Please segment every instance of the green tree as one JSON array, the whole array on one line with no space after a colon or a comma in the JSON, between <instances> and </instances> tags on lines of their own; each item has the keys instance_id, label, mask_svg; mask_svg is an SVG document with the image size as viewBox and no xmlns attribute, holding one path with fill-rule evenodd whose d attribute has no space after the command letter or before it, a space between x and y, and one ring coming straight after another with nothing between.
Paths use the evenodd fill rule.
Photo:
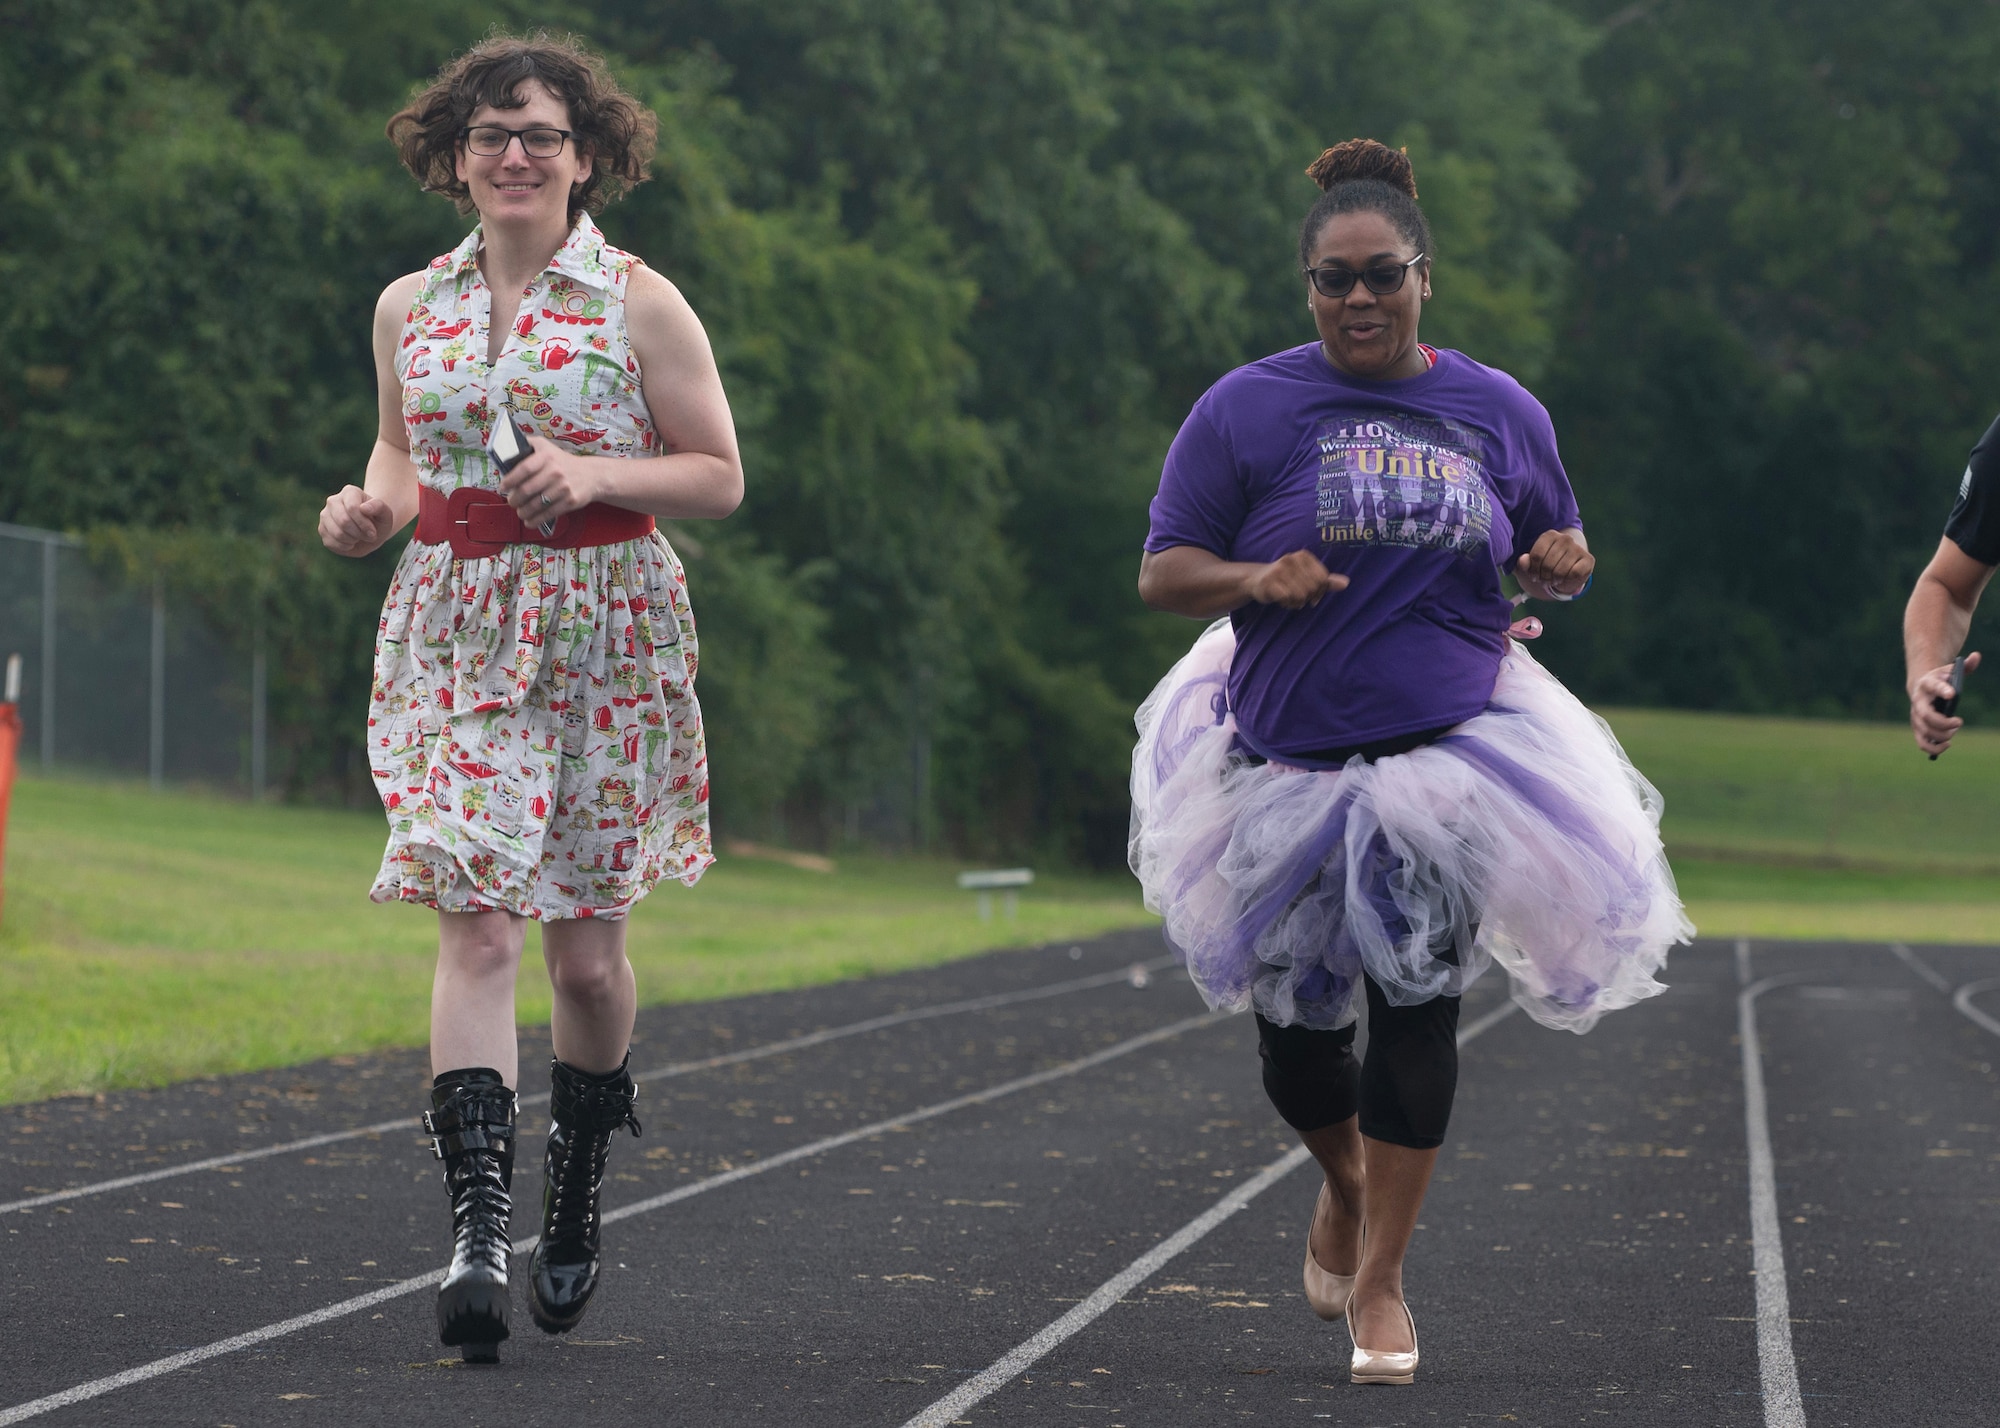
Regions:
<instances>
[{"instance_id":1,"label":"green tree","mask_svg":"<svg viewBox=\"0 0 2000 1428\"><path fill-rule=\"evenodd\" d=\"M1551 391L1558 427L1608 575L1586 603L1552 621L1551 650L1591 696L1625 702L1896 716L1902 705L1897 619L1914 575L1935 545L1967 447L1992 417L1994 337L1985 313L1994 290L1996 128L1990 79L2000 15L1972 0L1748 8L1700 0L1574 6L1598 34L1585 74L1595 110L1564 136L1587 182L1567 235L1574 275Z\"/></svg>"},{"instance_id":2,"label":"green tree","mask_svg":"<svg viewBox=\"0 0 2000 1428\"><path fill-rule=\"evenodd\" d=\"M1122 850L1129 711L1193 632L1139 608L1131 581L1162 454L1192 400L1229 367L1306 338L1294 254L1296 224L1313 194L1301 170L1326 142L1365 132L1410 145L1440 239L1433 335L1532 378L1548 363L1565 258L1555 232L1576 188L1558 129L1576 109L1589 24L1551 0L1416 0L1387 13L1352 0L1122 0L1085 8L1057 0L665 3L600 0L532 17L581 30L663 116L658 180L603 217L607 232L685 288L711 330L743 435L752 495L730 524L689 534L723 826L1074 853L1112 862ZM492 22L523 24L527 7L340 0L308 9L252 0L138 0L113 14L74 0L0 0L0 97L0 117L17 137L0 183L0 270L23 300L0 312L0 518L70 527L135 526L173 534L110 544L169 564L188 588L226 612L231 581L197 575L204 538L213 570L273 569L300 785L360 790L357 709L387 557L357 565L315 555L305 533L323 493L358 473L374 426L367 315L381 285L455 243L463 221L399 172L379 127L412 87Z\"/></svg>"},{"instance_id":3,"label":"green tree","mask_svg":"<svg viewBox=\"0 0 2000 1428\"><path fill-rule=\"evenodd\" d=\"M1325 143L1362 131L1412 144L1443 245L1436 326L1483 358L1530 374L1545 357L1562 258L1549 233L1574 187L1551 123L1575 103L1584 28L1543 0L1425 0L1388 16L1351 0L1223 5L1212 0L950 6L928 0L802 5L776 0L656 5L607 0L597 11L621 50L662 62L691 53L720 60L722 91L741 106L744 204L772 208L828 192L843 230L863 237L918 211L945 235L936 260L978 294L959 340L973 362L963 404L999 452L1003 537L1015 571L964 683L936 682L939 777L961 836L994 843L1049 837L1108 861L1121 852L1125 814L1118 746L1130 744L1129 711L1193 633L1138 606L1131 582L1162 455L1192 400L1229 367L1308 337L1295 270L1296 227L1314 192L1301 170Z\"/></svg>"}]
</instances>

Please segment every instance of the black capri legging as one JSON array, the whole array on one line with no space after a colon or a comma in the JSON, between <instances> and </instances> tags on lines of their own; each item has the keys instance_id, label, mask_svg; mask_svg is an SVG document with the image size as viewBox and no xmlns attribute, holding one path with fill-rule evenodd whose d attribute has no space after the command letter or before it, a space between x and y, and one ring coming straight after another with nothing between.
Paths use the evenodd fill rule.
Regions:
<instances>
[{"instance_id":1,"label":"black capri legging","mask_svg":"<svg viewBox=\"0 0 2000 1428\"><path fill-rule=\"evenodd\" d=\"M1407 1008L1390 1005L1378 984L1364 974L1370 1042L1361 1063L1352 1055L1357 1024L1332 1031L1277 1025L1257 1014L1265 1091L1283 1119L1297 1131L1311 1132L1360 1114L1360 1132L1371 1139L1418 1149L1434 1149L1443 1143L1455 1094L1458 1063L1456 1035L1459 1018L1459 998L1443 996ZM1352 747L1319 751L1303 757L1322 766L1339 767L1356 754L1369 763L1411 751L1449 732L1449 726ZM1441 959L1457 964L1456 949L1445 943L1434 948ZM1263 763L1263 757L1248 753L1247 762Z\"/></svg>"},{"instance_id":2,"label":"black capri legging","mask_svg":"<svg viewBox=\"0 0 2000 1428\"><path fill-rule=\"evenodd\" d=\"M1441 996L1417 1005L1400 1007L1389 1004L1375 980L1365 977L1369 1040L1363 1060L1352 1054L1358 1023L1336 1030L1278 1025L1257 1014L1263 1084L1272 1103L1286 1122L1301 1133L1318 1130L1359 1114L1361 1134L1376 1140L1418 1149L1434 1149L1443 1143L1454 1099L1458 1068L1456 1036L1461 1002L1457 997Z\"/></svg>"}]
</instances>

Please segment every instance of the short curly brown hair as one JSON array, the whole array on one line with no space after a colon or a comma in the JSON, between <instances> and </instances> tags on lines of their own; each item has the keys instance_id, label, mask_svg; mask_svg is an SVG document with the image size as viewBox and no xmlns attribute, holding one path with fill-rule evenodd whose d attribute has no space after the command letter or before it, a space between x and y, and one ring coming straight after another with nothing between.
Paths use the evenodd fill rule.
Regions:
<instances>
[{"instance_id":1,"label":"short curly brown hair","mask_svg":"<svg viewBox=\"0 0 2000 1428\"><path fill-rule=\"evenodd\" d=\"M404 164L427 190L451 197L462 215L475 209L466 186L455 174L457 151L471 115L484 104L505 110L522 107L521 86L536 80L567 105L575 145L593 157L592 173L569 197L571 224L583 210L595 213L648 177L657 144L658 117L621 87L600 58L573 38L537 31L525 37L495 33L446 65L433 81L387 122L386 132Z\"/></svg>"}]
</instances>

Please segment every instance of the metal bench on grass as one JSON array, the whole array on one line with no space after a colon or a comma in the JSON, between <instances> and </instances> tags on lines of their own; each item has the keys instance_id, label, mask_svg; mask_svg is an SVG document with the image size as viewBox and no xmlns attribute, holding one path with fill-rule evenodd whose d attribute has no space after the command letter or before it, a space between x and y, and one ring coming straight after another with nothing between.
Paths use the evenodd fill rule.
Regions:
<instances>
[{"instance_id":1,"label":"metal bench on grass","mask_svg":"<svg viewBox=\"0 0 2000 1428\"><path fill-rule=\"evenodd\" d=\"M956 876L959 889L977 891L977 912L981 921L990 921L993 914L992 890L1005 889L1002 904L1004 915L1011 920L1017 916L1018 906L1017 889L1032 884L1034 875L1029 868L1006 869L964 872Z\"/></svg>"}]
</instances>

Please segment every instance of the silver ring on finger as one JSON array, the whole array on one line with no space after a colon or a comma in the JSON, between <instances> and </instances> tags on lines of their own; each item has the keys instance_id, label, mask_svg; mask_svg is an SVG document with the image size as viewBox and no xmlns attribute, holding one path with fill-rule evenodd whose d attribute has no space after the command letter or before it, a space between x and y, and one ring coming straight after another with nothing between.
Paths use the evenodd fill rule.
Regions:
<instances>
[{"instance_id":1,"label":"silver ring on finger","mask_svg":"<svg viewBox=\"0 0 2000 1428\"><path fill-rule=\"evenodd\" d=\"M540 499L541 506L545 508L552 506L555 502L555 498L549 494L544 494Z\"/></svg>"}]
</instances>

